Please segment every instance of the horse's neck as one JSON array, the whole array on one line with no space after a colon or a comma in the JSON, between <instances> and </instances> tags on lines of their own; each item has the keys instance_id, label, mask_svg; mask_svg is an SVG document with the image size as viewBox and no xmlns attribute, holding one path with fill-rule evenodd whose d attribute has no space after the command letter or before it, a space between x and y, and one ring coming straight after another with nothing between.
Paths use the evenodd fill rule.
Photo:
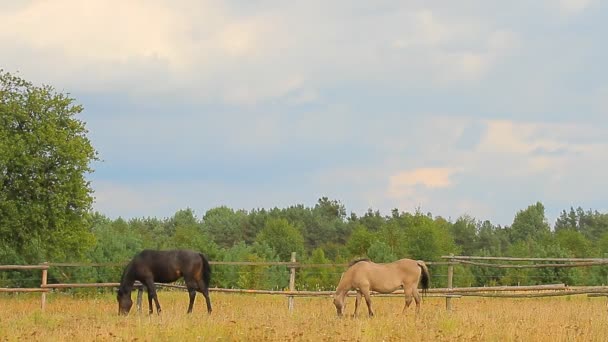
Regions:
<instances>
[{"instance_id":1,"label":"horse's neck","mask_svg":"<svg viewBox=\"0 0 608 342\"><path fill-rule=\"evenodd\" d=\"M347 280L344 274L343 274L340 280L336 289L336 295L344 295L351 289L350 278L351 277L347 277L349 278L348 282Z\"/></svg>"},{"instance_id":2,"label":"horse's neck","mask_svg":"<svg viewBox=\"0 0 608 342\"><path fill-rule=\"evenodd\" d=\"M120 287L121 291L125 293L130 293L132 290L134 286L134 280L132 279L123 279L121 282Z\"/></svg>"},{"instance_id":3,"label":"horse's neck","mask_svg":"<svg viewBox=\"0 0 608 342\"><path fill-rule=\"evenodd\" d=\"M121 282L119 287L122 293L130 293L132 290L134 286L135 278L131 273L131 265L129 265L125 270L121 279Z\"/></svg>"}]
</instances>

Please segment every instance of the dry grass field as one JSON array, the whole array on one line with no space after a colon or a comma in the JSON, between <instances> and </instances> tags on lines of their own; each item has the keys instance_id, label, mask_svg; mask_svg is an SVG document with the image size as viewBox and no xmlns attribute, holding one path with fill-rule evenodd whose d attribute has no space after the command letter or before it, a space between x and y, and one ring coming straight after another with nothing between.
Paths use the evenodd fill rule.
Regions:
<instances>
[{"instance_id":1,"label":"dry grass field","mask_svg":"<svg viewBox=\"0 0 608 342\"><path fill-rule=\"evenodd\" d=\"M159 297L163 310L162 316L132 313L127 317L118 317L115 299L110 294L89 298L80 298L58 293L49 294L46 312L40 312L40 295L0 295L0 341L163 341L186 340L221 341L396 341L410 340L415 341L608 341L608 312L605 298L589 298L583 296L541 299L498 299L462 298L453 300L454 312L446 313L444 298L425 298L421 314L416 320L412 308L404 315L400 314L403 303L401 298L373 298L377 316L370 320L365 315L365 305L358 318L337 319L331 298L296 298L294 311L291 315L287 309L287 300L281 296L220 294L212 293L214 312L210 317L204 311L204 300L198 296L193 315L186 315L187 294L182 292L160 292ZM349 297L347 311L352 312L354 299Z\"/></svg>"}]
</instances>

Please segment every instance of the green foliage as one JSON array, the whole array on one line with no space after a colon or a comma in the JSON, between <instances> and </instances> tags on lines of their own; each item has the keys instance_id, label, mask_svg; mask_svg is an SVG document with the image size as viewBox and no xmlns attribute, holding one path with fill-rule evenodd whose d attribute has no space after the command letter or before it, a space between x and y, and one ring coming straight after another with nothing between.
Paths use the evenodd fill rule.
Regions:
<instances>
[{"instance_id":1,"label":"green foliage","mask_svg":"<svg viewBox=\"0 0 608 342\"><path fill-rule=\"evenodd\" d=\"M59 261L82 256L95 242L88 230L88 215L92 202L91 189L85 175L91 171L90 163L96 159L96 152L87 138L85 124L75 117L83 110L82 106L75 104L75 100L67 95L58 93L50 86L36 86L22 79L0 70L0 242L11 247L26 262L33 263L48 260Z\"/></svg>"},{"instance_id":2,"label":"green foliage","mask_svg":"<svg viewBox=\"0 0 608 342\"><path fill-rule=\"evenodd\" d=\"M310 267L306 268L303 268L297 272L296 282L298 286L298 289L315 290L333 290L339 280L339 274L336 268L324 267ZM323 249L319 248L313 250L310 257L304 261L304 264L328 264L332 262L325 255Z\"/></svg>"},{"instance_id":3,"label":"green foliage","mask_svg":"<svg viewBox=\"0 0 608 342\"><path fill-rule=\"evenodd\" d=\"M475 250L477 246L478 235L477 234L477 224L473 218L467 215L464 215L457 219L455 223L451 227L451 233L454 237L454 241L461 249L461 253L465 255L471 255Z\"/></svg>"},{"instance_id":4,"label":"green foliage","mask_svg":"<svg viewBox=\"0 0 608 342\"><path fill-rule=\"evenodd\" d=\"M367 256L375 262L382 263L392 262L399 259L393 252L392 248L383 241L374 241L370 246L367 251Z\"/></svg>"},{"instance_id":5,"label":"green foliage","mask_svg":"<svg viewBox=\"0 0 608 342\"><path fill-rule=\"evenodd\" d=\"M530 206L526 209L518 212L515 217L511 229L511 240L514 242L524 241L530 239L538 241L547 238L550 233L550 229L545 216L545 210L543 204L539 202Z\"/></svg>"},{"instance_id":6,"label":"green foliage","mask_svg":"<svg viewBox=\"0 0 608 342\"><path fill-rule=\"evenodd\" d=\"M228 247L238 241L244 241L245 235L242 228L247 219L247 214L243 211L235 211L222 205L222 207L211 209L203 216L203 228L214 240L220 247Z\"/></svg>"},{"instance_id":7,"label":"green foliage","mask_svg":"<svg viewBox=\"0 0 608 342\"><path fill-rule=\"evenodd\" d=\"M558 232L565 229L578 231L590 240L596 240L603 234L608 231L608 214L603 214L596 211L590 211L592 210L584 211L580 206L576 210L571 207L568 213L564 210L556 222L555 227L555 231Z\"/></svg>"},{"instance_id":8,"label":"green foliage","mask_svg":"<svg viewBox=\"0 0 608 342\"><path fill-rule=\"evenodd\" d=\"M592 247L591 249L592 243L580 232L575 230L569 229L563 229L556 232L555 237L556 241L560 247L568 251L569 256L572 257L582 258L589 257L593 252Z\"/></svg>"},{"instance_id":9,"label":"green foliage","mask_svg":"<svg viewBox=\"0 0 608 342\"><path fill-rule=\"evenodd\" d=\"M364 225L359 224L355 226L355 227L347 243L347 248L352 256L362 256L366 255L367 251L375 239L374 234L370 233Z\"/></svg>"},{"instance_id":10,"label":"green foliage","mask_svg":"<svg viewBox=\"0 0 608 342\"><path fill-rule=\"evenodd\" d=\"M256 237L256 242L267 245L274 249L279 257L280 258L285 261L290 260L292 251L300 255L304 255L304 240L301 233L285 219L272 219L269 219L264 227Z\"/></svg>"},{"instance_id":11,"label":"green foliage","mask_svg":"<svg viewBox=\"0 0 608 342\"><path fill-rule=\"evenodd\" d=\"M412 225L405 232L405 240L408 246L408 254L411 259L419 259L428 261L439 260L442 255L446 255L457 252L457 247L449 231L448 226L445 221L441 219L435 220L418 212L414 215L408 214Z\"/></svg>"}]
</instances>

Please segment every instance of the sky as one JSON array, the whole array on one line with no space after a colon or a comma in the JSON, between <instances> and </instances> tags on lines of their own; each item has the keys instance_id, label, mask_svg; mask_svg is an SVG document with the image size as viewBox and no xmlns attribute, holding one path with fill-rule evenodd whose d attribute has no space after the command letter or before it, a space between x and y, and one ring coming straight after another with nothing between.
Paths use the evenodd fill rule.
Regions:
<instances>
[{"instance_id":1,"label":"sky","mask_svg":"<svg viewBox=\"0 0 608 342\"><path fill-rule=\"evenodd\" d=\"M342 202L348 211L362 215L369 207L388 215L393 208L411 212L417 209L454 220L463 214L509 226L517 212L540 200L545 206L549 223L570 206L607 212L608 124L608 61L608 3L597 0L327 1L74 0L0 1L0 68L38 84L49 84L75 98L85 109L81 116L101 160L93 164L95 172L89 175L95 198L94 209L112 217L170 217L179 209L192 208L199 217L213 207L224 205L237 209L284 207L297 204L313 206L322 195Z\"/></svg>"}]
</instances>

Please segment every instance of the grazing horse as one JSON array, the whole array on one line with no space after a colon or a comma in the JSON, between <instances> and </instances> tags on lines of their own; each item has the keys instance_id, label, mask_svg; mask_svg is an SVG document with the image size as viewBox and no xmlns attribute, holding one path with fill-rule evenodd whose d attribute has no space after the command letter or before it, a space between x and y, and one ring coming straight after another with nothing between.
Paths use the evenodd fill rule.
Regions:
<instances>
[{"instance_id":1,"label":"grazing horse","mask_svg":"<svg viewBox=\"0 0 608 342\"><path fill-rule=\"evenodd\" d=\"M357 291L355 304L354 316L356 316L362 295L365 299L368 307L369 316L372 317L374 314L370 295L370 291L375 291L381 293L391 293L399 288L403 288L405 295L405 305L402 312L411 304L413 298L416 302L416 315L419 312L421 299L418 290L418 285L420 281L424 292L429 288L430 276L428 269L424 262L408 259L402 259L391 263L381 264L374 263L368 259L361 259L353 261L349 264L349 268L343 273L336 290L334 297L334 304L337 310L338 316L342 316L345 303L345 298L349 290L353 289Z\"/></svg>"},{"instance_id":2,"label":"grazing horse","mask_svg":"<svg viewBox=\"0 0 608 342\"><path fill-rule=\"evenodd\" d=\"M119 314L127 315L132 307L131 293L135 281L140 281L147 289L148 293L149 313L153 313L152 301L154 299L158 315L161 311L154 282L169 283L183 277L189 293L189 302L188 313L192 312L196 291L201 292L205 298L209 314L212 310L209 295L209 283L211 275L211 270L208 259L204 255L197 252L186 250L171 250L167 251L145 250L134 256L123 272L117 296L119 308Z\"/></svg>"}]
</instances>

